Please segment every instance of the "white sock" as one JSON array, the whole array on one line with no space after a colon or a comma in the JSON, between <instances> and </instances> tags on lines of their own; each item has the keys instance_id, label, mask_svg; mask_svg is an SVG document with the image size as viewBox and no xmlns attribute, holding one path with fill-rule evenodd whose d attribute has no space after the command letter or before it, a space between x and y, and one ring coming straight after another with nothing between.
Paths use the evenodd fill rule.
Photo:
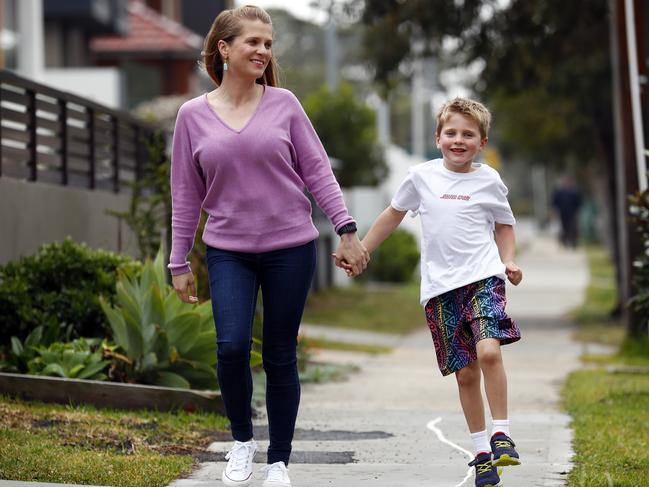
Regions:
<instances>
[{"instance_id":1,"label":"white sock","mask_svg":"<svg viewBox=\"0 0 649 487\"><path fill-rule=\"evenodd\" d=\"M476 456L480 453L484 452L488 453L492 452L487 434L487 430L483 431L474 433L471 433L471 439L472 439Z\"/></svg>"},{"instance_id":2,"label":"white sock","mask_svg":"<svg viewBox=\"0 0 649 487\"><path fill-rule=\"evenodd\" d=\"M504 433L505 435L510 436L509 424L509 420L508 419L500 420L495 420L494 418L492 428L492 436L496 433L501 432L499 433Z\"/></svg>"}]
</instances>

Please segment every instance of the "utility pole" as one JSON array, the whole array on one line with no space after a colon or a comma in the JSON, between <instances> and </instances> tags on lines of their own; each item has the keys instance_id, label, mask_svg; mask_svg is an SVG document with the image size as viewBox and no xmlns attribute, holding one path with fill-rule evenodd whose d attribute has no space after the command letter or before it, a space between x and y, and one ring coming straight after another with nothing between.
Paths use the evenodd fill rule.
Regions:
<instances>
[{"instance_id":1,"label":"utility pole","mask_svg":"<svg viewBox=\"0 0 649 487\"><path fill-rule=\"evenodd\" d=\"M647 11L641 0L609 0L611 36L611 57L613 80L613 104L615 147L615 179L618 258L619 286L619 294L623 320L629 336L641 336L644 332L641 318L627 306L628 301L635 293L632 282L633 270L633 260L639 255L643 248L641 240L628 216L628 195L635 193L646 183L646 174L642 176L639 165L637 144L644 140L644 134L638 132L638 120L641 126L643 101L639 84L640 76L647 76L645 63L638 63L637 58L645 60L644 45L644 29L641 20ZM629 33L628 26L629 20L633 26L635 41Z\"/></svg>"},{"instance_id":2,"label":"utility pole","mask_svg":"<svg viewBox=\"0 0 649 487\"><path fill-rule=\"evenodd\" d=\"M330 4L328 9L329 17L325 32L325 45L326 67L326 75L327 85L330 91L333 92L337 90L339 82L339 68L338 51L337 28L334 13L334 4L333 0Z\"/></svg>"},{"instance_id":3,"label":"utility pole","mask_svg":"<svg viewBox=\"0 0 649 487\"><path fill-rule=\"evenodd\" d=\"M635 152L639 186L640 191L647 189L647 166L646 162L644 137L643 118L641 108L640 82L639 69L638 51L643 52L639 48L639 44L635 26L636 21L634 0L625 0L625 23L626 29L630 92L632 111L633 129L635 144ZM642 28L642 18L641 14L639 24ZM640 13L642 13L642 5L640 5Z\"/></svg>"},{"instance_id":4,"label":"utility pole","mask_svg":"<svg viewBox=\"0 0 649 487\"><path fill-rule=\"evenodd\" d=\"M33 80L41 81L43 77L44 61L44 46L43 5L42 0L21 0L17 6L18 27L20 44L18 47L18 72L22 75Z\"/></svg>"},{"instance_id":5,"label":"utility pole","mask_svg":"<svg viewBox=\"0 0 649 487\"><path fill-rule=\"evenodd\" d=\"M424 60L418 57L413 62L412 84L411 105L411 138L412 154L423 159L426 154L426 127L425 108L427 104L424 75Z\"/></svg>"}]
</instances>

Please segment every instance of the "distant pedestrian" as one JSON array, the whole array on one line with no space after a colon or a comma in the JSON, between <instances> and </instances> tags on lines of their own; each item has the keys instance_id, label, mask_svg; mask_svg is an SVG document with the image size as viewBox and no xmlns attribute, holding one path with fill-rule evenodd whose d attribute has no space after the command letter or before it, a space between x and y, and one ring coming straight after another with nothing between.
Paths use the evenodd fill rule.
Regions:
<instances>
[{"instance_id":1,"label":"distant pedestrian","mask_svg":"<svg viewBox=\"0 0 649 487\"><path fill-rule=\"evenodd\" d=\"M476 487L501 486L497 467L521 464L509 431L507 391L507 380L500 349L501 345L520 340L520 330L505 312L505 277L516 286L522 281L522 270L514 263L515 239L513 227L515 220L506 197L507 189L496 170L483 163L477 163L475 159L487 142L491 115L486 107L473 100L457 98L443 105L437 115L436 142L444 157L414 166L397 191L389 207L376 219L362 242L371 253L397 228L409 210L420 215L422 230L421 253L421 299L435 346L438 364L443 375L455 374L461 403L475 449L475 458L469 465L476 467ZM482 375L493 420L491 435L487 433L481 389ZM336 263L352 275L357 275L339 255Z\"/></svg>"},{"instance_id":2,"label":"distant pedestrian","mask_svg":"<svg viewBox=\"0 0 649 487\"><path fill-rule=\"evenodd\" d=\"M253 385L249 363L254 315L259 288L263 297L263 365L266 376L266 402L270 440L263 487L291 487L288 468L300 396L296 351L298 329L315 268L317 231L311 219L312 208L304 189L310 192L342 238L337 252L350 262L355 272L362 272L370 258L356 235L356 224L348 212L325 150L297 98L289 91L277 87L276 64L272 53L273 31L270 16L260 7L244 6L219 13L204 43L203 62L217 89L186 102L179 110L173 139L171 185L173 209L170 265L174 287L184 302L197 302L193 275L185 258L192 246L202 208L209 215L202 238L206 244L211 297L217 334L218 380L235 443L225 458L229 460L221 478L227 486L246 486L251 483L253 459L258 447L253 437L251 402Z\"/></svg>"},{"instance_id":3,"label":"distant pedestrian","mask_svg":"<svg viewBox=\"0 0 649 487\"><path fill-rule=\"evenodd\" d=\"M576 248L578 241L578 233L579 213L582 203L582 197L573 177L565 174L561 179L559 185L552 195L552 206L560 222L560 231L559 240L564 247L571 248Z\"/></svg>"}]
</instances>

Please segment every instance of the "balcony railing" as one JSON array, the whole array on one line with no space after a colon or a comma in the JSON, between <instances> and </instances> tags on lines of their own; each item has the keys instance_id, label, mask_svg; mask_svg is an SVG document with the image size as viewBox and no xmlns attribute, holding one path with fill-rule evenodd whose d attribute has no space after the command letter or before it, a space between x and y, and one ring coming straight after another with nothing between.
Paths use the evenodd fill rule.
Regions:
<instances>
[{"instance_id":1,"label":"balcony railing","mask_svg":"<svg viewBox=\"0 0 649 487\"><path fill-rule=\"evenodd\" d=\"M115 110L83 98L57 90L21 77L9 71L0 69L0 177L6 177L117 192L124 188L128 183L141 178L148 155L148 142L156 129L125 112Z\"/></svg>"}]
</instances>

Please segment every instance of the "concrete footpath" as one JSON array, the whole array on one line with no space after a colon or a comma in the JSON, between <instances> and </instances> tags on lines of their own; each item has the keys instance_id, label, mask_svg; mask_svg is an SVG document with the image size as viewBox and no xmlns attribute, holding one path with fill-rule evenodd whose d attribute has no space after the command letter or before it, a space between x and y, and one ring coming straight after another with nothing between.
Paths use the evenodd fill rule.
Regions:
<instances>
[{"instance_id":1,"label":"concrete footpath","mask_svg":"<svg viewBox=\"0 0 649 487\"><path fill-rule=\"evenodd\" d=\"M436 365L432 342L422 314L421 329L406 338L304 325L303 334L341 340L394 346L392 353L377 356L324 350L316 359L324 361L356 364L361 369L342 382L303 386L290 473L294 487L425 487L450 487L473 486L472 472L467 465L470 458L471 443L460 407L454 377L441 377ZM536 236L530 239L518 261L524 272L524 282L518 287L508 286L508 311L522 329L523 340L503 348L509 383L511 429L523 462L522 466L507 468L502 476L505 487L564 486L571 456L569 418L558 409L559 386L569 372L579 366L580 346L570 340L571 330L564 314L581 303L589 276L584 253L560 249L550 237ZM210 445L215 462L202 463L191 478L176 481L170 487L215 487L221 485L222 458L230 446L230 441ZM265 459L267 424L263 414L256 422L256 437L262 451L257 455L253 486L261 486L262 480L258 471ZM0 487L50 486L54 484L34 484L0 481Z\"/></svg>"},{"instance_id":2,"label":"concrete footpath","mask_svg":"<svg viewBox=\"0 0 649 487\"><path fill-rule=\"evenodd\" d=\"M377 356L325 351L318 356L319 360L357 364L361 370L344 382L304 386L290 472L294 487L370 487L456 487L473 485L472 473L467 466L470 457L471 443L460 407L454 377L441 377L437 369L430 334L422 317L421 330L406 337L394 337L305 325L303 331L306 335L366 343L389 344L395 347L393 353ZM542 236L531 240L518 261L524 272L524 281L520 287L508 286L508 312L519 324L524 335L519 343L502 348L509 377L510 415L514 437L524 465L506 469L503 478L504 486L564 486L572 455L569 417L558 410L559 386L569 372L579 366L580 346L571 341L571 327L564 319L565 313L581 303L588 280L587 262L583 253L560 249L551 238ZM202 465L192 478L175 482L172 487L221 486L220 477L224 465L222 461ZM256 436L262 450L255 460L264 463L267 444L266 423L262 416ZM224 454L231 444L224 442L211 445L210 450ZM253 485L261 486L261 476L256 472Z\"/></svg>"}]
</instances>

